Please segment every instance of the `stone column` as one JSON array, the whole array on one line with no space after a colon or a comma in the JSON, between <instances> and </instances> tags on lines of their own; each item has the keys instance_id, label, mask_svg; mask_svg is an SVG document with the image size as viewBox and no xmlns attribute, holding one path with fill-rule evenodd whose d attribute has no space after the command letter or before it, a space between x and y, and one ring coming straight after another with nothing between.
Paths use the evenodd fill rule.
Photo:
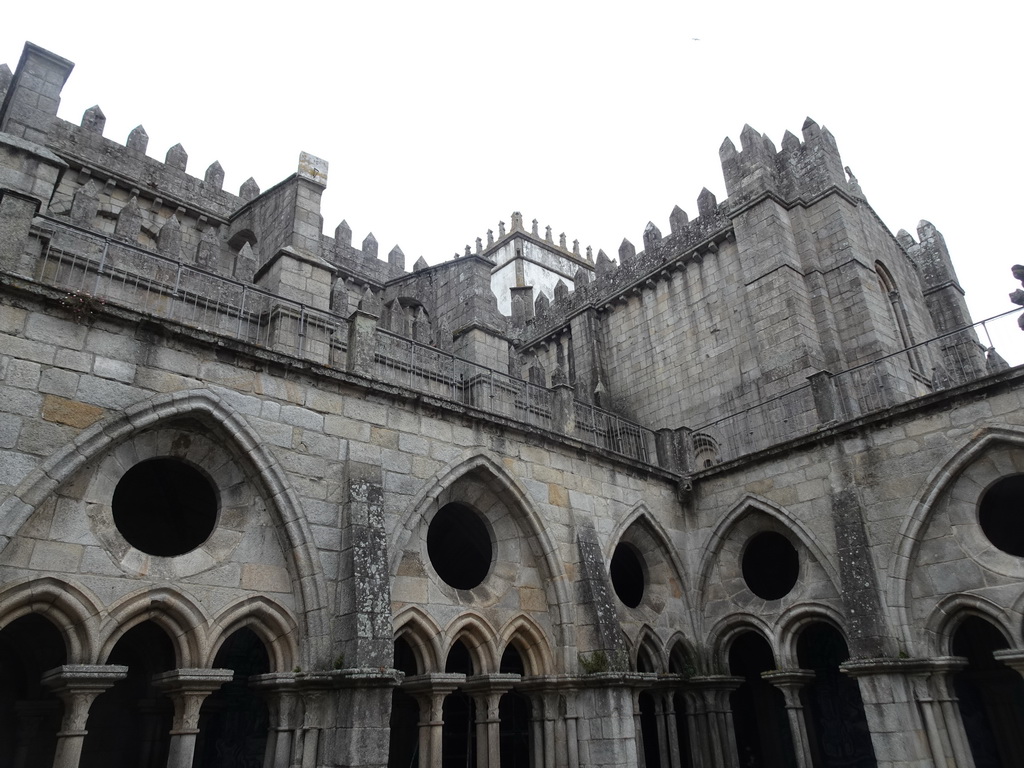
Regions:
<instances>
[{"instance_id":1,"label":"stone column","mask_svg":"<svg viewBox=\"0 0 1024 768\"><path fill-rule=\"evenodd\" d=\"M580 768L577 719L576 700L576 689L566 689L566 712L565 719L567 763L567 768Z\"/></svg>"},{"instance_id":2,"label":"stone column","mask_svg":"<svg viewBox=\"0 0 1024 768\"><path fill-rule=\"evenodd\" d=\"M681 768L681 755L679 749L679 741L673 688L669 688L660 692L661 700L662 717L660 721L663 725L665 742L662 749L663 758L662 765L671 768Z\"/></svg>"},{"instance_id":3,"label":"stone column","mask_svg":"<svg viewBox=\"0 0 1024 768\"><path fill-rule=\"evenodd\" d=\"M635 737L636 747L637 766L646 766L646 750L650 747L643 740L642 721L639 698L641 693L644 689L643 687L637 687L632 690L633 725Z\"/></svg>"},{"instance_id":4,"label":"stone column","mask_svg":"<svg viewBox=\"0 0 1024 768\"><path fill-rule=\"evenodd\" d=\"M477 768L500 768L500 725L499 704L501 696L512 688L522 678L517 674L499 674L477 675L467 679L463 689L468 695L472 696L476 704L477 746Z\"/></svg>"},{"instance_id":5,"label":"stone column","mask_svg":"<svg viewBox=\"0 0 1024 768\"><path fill-rule=\"evenodd\" d=\"M785 670L761 672L761 677L775 687L782 691L794 745L798 768L813 768L812 754L810 746L804 711L800 698L800 690L815 678L814 671L804 670Z\"/></svg>"},{"instance_id":6,"label":"stone column","mask_svg":"<svg viewBox=\"0 0 1024 768\"><path fill-rule=\"evenodd\" d=\"M708 768L733 768L740 765L733 725L730 696L743 682L743 678L717 675L692 678L694 698L700 715L689 720L691 729L689 734L695 758L695 764Z\"/></svg>"},{"instance_id":7,"label":"stone column","mask_svg":"<svg viewBox=\"0 0 1024 768\"><path fill-rule=\"evenodd\" d=\"M349 329L346 371L372 377L375 371L376 331L378 316L363 310L356 310L349 318Z\"/></svg>"},{"instance_id":8,"label":"stone column","mask_svg":"<svg viewBox=\"0 0 1024 768\"><path fill-rule=\"evenodd\" d=\"M301 711L301 704L295 688L296 678L295 673L271 673L250 677L250 683L253 688L262 692L268 705L269 725L264 768L288 768L291 764L296 733L297 718Z\"/></svg>"},{"instance_id":9,"label":"stone column","mask_svg":"<svg viewBox=\"0 0 1024 768\"><path fill-rule=\"evenodd\" d=\"M443 673L433 673L406 678L402 686L403 690L416 698L420 707L419 768L440 768L442 759L443 704L445 697L465 683L467 677L463 674Z\"/></svg>"},{"instance_id":10,"label":"stone column","mask_svg":"<svg viewBox=\"0 0 1024 768\"><path fill-rule=\"evenodd\" d=\"M153 677L154 686L168 695L173 702L174 712L167 768L192 768L201 707L207 697L233 678L234 674L230 669L194 669L177 669L158 674Z\"/></svg>"},{"instance_id":11,"label":"stone column","mask_svg":"<svg viewBox=\"0 0 1024 768\"><path fill-rule=\"evenodd\" d=\"M87 733L86 726L90 707L97 696L127 676L128 667L121 665L64 665L45 672L41 680L42 684L52 690L64 703L64 711L61 729L57 735L57 743L53 766L57 768L78 768L84 739Z\"/></svg>"},{"instance_id":12,"label":"stone column","mask_svg":"<svg viewBox=\"0 0 1024 768\"><path fill-rule=\"evenodd\" d=\"M933 671L931 679L931 688L947 735L952 763L957 768L974 768L973 756L970 750L959 709L958 700L954 692L952 681L953 675L963 669L967 664L967 660L960 657L940 657L929 660Z\"/></svg>"},{"instance_id":13,"label":"stone column","mask_svg":"<svg viewBox=\"0 0 1024 768\"><path fill-rule=\"evenodd\" d=\"M860 689L878 768L932 768L935 764L942 765L942 753L934 755L932 749L939 749L935 733L925 720L917 702L918 685L920 678L928 672L927 660L881 658L847 661L840 665L841 670L857 680Z\"/></svg>"}]
</instances>

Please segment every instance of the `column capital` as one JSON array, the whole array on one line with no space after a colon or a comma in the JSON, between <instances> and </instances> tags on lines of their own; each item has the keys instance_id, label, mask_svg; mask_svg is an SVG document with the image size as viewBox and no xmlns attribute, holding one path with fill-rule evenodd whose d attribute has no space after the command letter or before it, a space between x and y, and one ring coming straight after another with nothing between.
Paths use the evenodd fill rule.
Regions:
<instances>
[{"instance_id":1,"label":"column capital","mask_svg":"<svg viewBox=\"0 0 1024 768\"><path fill-rule=\"evenodd\" d=\"M154 686L168 695L174 703L174 716L171 734L198 733L198 722L202 703L209 695L234 678L234 671L227 669L181 668L153 675L152 681Z\"/></svg>"},{"instance_id":2,"label":"column capital","mask_svg":"<svg viewBox=\"0 0 1024 768\"><path fill-rule=\"evenodd\" d=\"M789 688L793 688L798 691L805 685L813 681L815 677L815 672L811 670L799 669L792 670L771 670L763 672L760 675L762 679L781 689Z\"/></svg>"},{"instance_id":3,"label":"column capital","mask_svg":"<svg viewBox=\"0 0 1024 768\"><path fill-rule=\"evenodd\" d=\"M998 661L1010 667L1020 673L1024 675L1024 650L1016 649L1005 649L1007 650L994 651L992 655ZM966 660L959 657L951 657L958 658L966 664Z\"/></svg>"},{"instance_id":4,"label":"column capital","mask_svg":"<svg viewBox=\"0 0 1024 768\"><path fill-rule=\"evenodd\" d=\"M84 735L90 706L96 697L127 676L128 667L123 665L63 665L44 672L40 681L64 702L65 708L61 735Z\"/></svg>"},{"instance_id":5,"label":"column capital","mask_svg":"<svg viewBox=\"0 0 1024 768\"><path fill-rule=\"evenodd\" d=\"M840 664L840 671L854 678L878 675L895 675L912 676L930 673L931 659L917 658L873 658L871 659L852 659Z\"/></svg>"}]
</instances>

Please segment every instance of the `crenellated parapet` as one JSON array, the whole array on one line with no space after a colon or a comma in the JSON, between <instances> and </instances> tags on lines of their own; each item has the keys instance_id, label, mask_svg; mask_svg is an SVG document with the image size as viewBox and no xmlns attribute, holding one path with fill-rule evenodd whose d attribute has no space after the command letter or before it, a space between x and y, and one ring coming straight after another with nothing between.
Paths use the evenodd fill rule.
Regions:
<instances>
[{"instance_id":1,"label":"crenellated parapet","mask_svg":"<svg viewBox=\"0 0 1024 768\"><path fill-rule=\"evenodd\" d=\"M741 147L738 151L730 137L725 139L720 149L720 155L727 192L731 201L737 203L769 192L786 200L815 198L830 188L835 187L860 198L860 190L854 181L848 181L835 139L827 128L821 127L808 117L802 127L802 140L789 131L785 132L780 150L765 134L760 133L746 124L740 134Z\"/></svg>"},{"instance_id":2,"label":"crenellated parapet","mask_svg":"<svg viewBox=\"0 0 1024 768\"><path fill-rule=\"evenodd\" d=\"M619 261L610 260L603 251L599 251L592 277L584 282L582 274L575 282L575 290L563 292L552 301L541 302L538 296L531 317L517 326L516 336L525 343L542 338L568 324L571 317L588 308L604 311L611 310L627 297L651 288L659 281L672 278L672 274L717 253L718 244L731 237L732 228L727 205L719 204L711 192L704 188L698 198L698 216L691 221L683 210L676 206L670 215L671 232L665 235L651 222L642 233L643 250L638 252L630 240L624 239L618 251Z\"/></svg>"}]
</instances>

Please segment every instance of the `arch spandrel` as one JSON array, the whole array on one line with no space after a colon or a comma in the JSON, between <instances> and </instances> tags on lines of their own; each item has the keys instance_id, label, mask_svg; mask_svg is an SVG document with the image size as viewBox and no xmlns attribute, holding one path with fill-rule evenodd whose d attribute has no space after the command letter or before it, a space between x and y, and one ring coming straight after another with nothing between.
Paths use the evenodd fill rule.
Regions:
<instances>
[{"instance_id":1,"label":"arch spandrel","mask_svg":"<svg viewBox=\"0 0 1024 768\"><path fill-rule=\"evenodd\" d=\"M1006 429L986 430L954 451L931 475L910 511L895 544L886 594L903 646L914 656L942 646L942 625L949 612L950 601L977 600L983 605L999 605L1000 624L1014 628L1011 636L1020 638L1020 626L1024 620L1024 559L1001 551L990 541L979 523L978 509L986 491L1002 478L1012 474L1024 474L1024 432Z\"/></svg>"},{"instance_id":2,"label":"arch spandrel","mask_svg":"<svg viewBox=\"0 0 1024 768\"><path fill-rule=\"evenodd\" d=\"M836 564L828 554L828 550L806 526L786 509L760 497L748 494L725 515L710 536L701 561L694 603L705 607L696 620L721 624L723 617L757 609L760 614L774 615L770 622L777 621L780 613L808 599L818 603L839 605L841 582ZM798 574L795 584L780 599L765 599L754 595L744 577L741 563L745 545L760 532L776 532L782 534L796 550L799 558ZM765 608L774 606L774 610L766 613Z\"/></svg>"},{"instance_id":3,"label":"arch spandrel","mask_svg":"<svg viewBox=\"0 0 1024 768\"><path fill-rule=\"evenodd\" d=\"M648 553L645 562L651 586L660 587L663 593L656 599L663 608L659 613L670 626L687 625L687 630L693 632L693 627L689 626L693 615L690 597L691 581L676 548L672 545L670 535L643 503L637 505L618 524L606 544L605 562L610 562L616 547L621 541L630 542L640 550L641 554ZM655 615L644 616L646 621L656 621ZM677 610L672 610L672 603L678 603Z\"/></svg>"},{"instance_id":4,"label":"arch spandrel","mask_svg":"<svg viewBox=\"0 0 1024 768\"><path fill-rule=\"evenodd\" d=\"M160 396L138 403L87 428L72 442L54 454L25 478L16 491L0 508L0 543L8 543L34 512L91 466L139 435L161 430L163 425L188 422L229 453L242 471L235 480L252 483L265 503L287 565L284 570L285 588L297 599L296 614L301 616L303 631L309 641L303 645L309 658L302 661L309 666L318 663L327 646L328 621L324 598L326 587L309 527L283 470L258 435L235 410L210 390L195 390ZM178 567L203 569L197 554L180 558ZM177 572L164 575L172 581L189 576ZM228 494L235 487L234 483L226 487Z\"/></svg>"},{"instance_id":5,"label":"arch spandrel","mask_svg":"<svg viewBox=\"0 0 1024 768\"><path fill-rule=\"evenodd\" d=\"M445 469L424 489L391 535L390 548L393 607L398 613L413 605L430 614L435 622L447 627L470 608L486 618L489 624L502 626L515 616L526 612L553 638L559 651L558 668L568 669L566 633L575 613L565 566L551 530L522 485L507 473L496 457L482 453ZM459 591L442 580L432 567L426 545L429 526L434 515L449 504L464 505L485 520L493 546L492 564L486 578L476 587ZM496 668L498 656L488 662ZM494 643L497 637L492 634L488 642Z\"/></svg>"}]
</instances>

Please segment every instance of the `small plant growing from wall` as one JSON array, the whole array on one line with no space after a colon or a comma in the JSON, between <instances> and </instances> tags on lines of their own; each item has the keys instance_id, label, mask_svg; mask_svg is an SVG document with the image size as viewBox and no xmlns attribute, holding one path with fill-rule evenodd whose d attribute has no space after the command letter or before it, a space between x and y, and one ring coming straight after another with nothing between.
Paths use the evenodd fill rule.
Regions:
<instances>
[{"instance_id":1,"label":"small plant growing from wall","mask_svg":"<svg viewBox=\"0 0 1024 768\"><path fill-rule=\"evenodd\" d=\"M76 324L88 323L94 313L106 304L105 299L81 290L78 290L67 294L61 299L61 303L70 313Z\"/></svg>"}]
</instances>

